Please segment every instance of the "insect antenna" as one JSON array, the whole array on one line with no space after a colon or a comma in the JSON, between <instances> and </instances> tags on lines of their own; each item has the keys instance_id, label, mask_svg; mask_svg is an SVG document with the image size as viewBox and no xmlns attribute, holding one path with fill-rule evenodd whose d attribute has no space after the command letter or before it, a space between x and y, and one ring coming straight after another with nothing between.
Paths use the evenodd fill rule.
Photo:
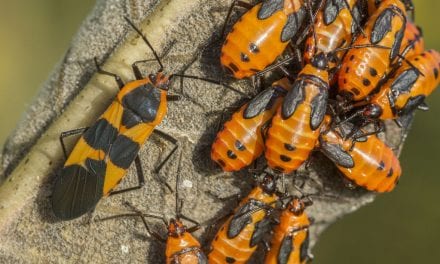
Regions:
<instances>
[{"instance_id":1,"label":"insect antenna","mask_svg":"<svg viewBox=\"0 0 440 264\"><path fill-rule=\"evenodd\" d=\"M146 37L139 28L137 28L134 24L129 18L124 16L124 18L129 24L139 35L147 45L149 47L153 54L160 67L158 71L158 72L162 72L164 68L164 67L158 55Z\"/></svg>"}]
</instances>

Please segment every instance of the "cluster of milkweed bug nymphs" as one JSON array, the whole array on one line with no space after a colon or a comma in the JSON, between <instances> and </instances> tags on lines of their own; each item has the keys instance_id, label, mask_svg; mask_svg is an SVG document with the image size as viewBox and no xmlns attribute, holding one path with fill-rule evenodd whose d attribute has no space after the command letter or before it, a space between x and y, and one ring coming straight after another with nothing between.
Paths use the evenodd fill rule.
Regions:
<instances>
[{"instance_id":1,"label":"cluster of milkweed bug nymphs","mask_svg":"<svg viewBox=\"0 0 440 264\"><path fill-rule=\"evenodd\" d=\"M236 172L254 165L253 172L258 184L251 191L226 218L208 245L202 245L191 233L199 229L201 225L181 213L182 206L178 194L180 172L177 173L175 218L168 221L162 216L143 213L131 205L131 212L122 216L135 216L142 220L149 234L166 244L166 263L247 263L259 248L266 248L265 263L307 263L311 258L309 250L309 232L314 224L305 209L313 204L309 195L296 196L291 190L278 191L277 181L299 177L295 172L310 159L314 150L322 152L351 184L375 193L391 192L399 181L402 171L397 155L377 134L385 130L384 121L393 120L404 129L417 109L428 110L425 100L440 84L440 53L431 49L426 50L422 30L414 21L415 8L411 0L319 0L262 0L253 6L243 1L233 0L228 12L221 36L225 32L235 7L243 7L247 9L229 31L221 48L220 64L237 79L260 77L262 91L251 97L223 124L211 147L211 159L226 172ZM154 131L175 146L154 171L159 171L177 149L178 141L171 136L156 129L166 115L168 101L178 100L179 96L168 94L173 78L192 78L217 84L244 95L240 91L219 81L175 73L166 76L161 60L145 36L130 20L126 19L151 50L161 69L145 78L137 65L145 61L133 62L132 67L136 80L124 84L118 75L103 70L95 58L97 72L114 78L120 90L107 110L90 127L64 132L60 138L66 161L55 182L52 198L52 207L55 215L62 220L74 219L94 209L101 197L141 188L145 182L138 151ZM121 190L114 190L134 161L138 172L139 185ZM146 218L162 220L169 230L165 239L150 228ZM65 137L83 133L68 158L64 141ZM259 177L255 176L256 168L265 168ZM187 227L182 221L193 223L193 227ZM272 81L266 85L263 75Z\"/></svg>"}]
</instances>

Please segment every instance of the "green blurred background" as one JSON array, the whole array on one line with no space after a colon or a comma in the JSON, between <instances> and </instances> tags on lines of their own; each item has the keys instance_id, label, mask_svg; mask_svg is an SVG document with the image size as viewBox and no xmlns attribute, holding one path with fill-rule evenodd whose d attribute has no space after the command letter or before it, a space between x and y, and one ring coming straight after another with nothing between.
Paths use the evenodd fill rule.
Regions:
<instances>
[{"instance_id":1,"label":"green blurred background","mask_svg":"<svg viewBox=\"0 0 440 264\"><path fill-rule=\"evenodd\" d=\"M439 156L440 146L440 122L435 120L435 116L440 113L440 95L437 90L428 100L431 110L425 113L419 113L404 149L401 160L404 171L404 176L398 188L390 194L382 195L373 203L339 221L323 234L319 243L314 250L316 263L440 263L440 209L439 203L440 174L437 170L436 162L440 162ZM21 0L3 0L1 5L0 28L0 66L0 146L18 122L40 86L44 82L55 65L63 55L81 22L94 5L94 0L41 0L37 1ZM437 17L440 6L440 1L430 1L414 0L416 7L416 21L424 30L427 47L440 50L440 38Z\"/></svg>"}]
</instances>

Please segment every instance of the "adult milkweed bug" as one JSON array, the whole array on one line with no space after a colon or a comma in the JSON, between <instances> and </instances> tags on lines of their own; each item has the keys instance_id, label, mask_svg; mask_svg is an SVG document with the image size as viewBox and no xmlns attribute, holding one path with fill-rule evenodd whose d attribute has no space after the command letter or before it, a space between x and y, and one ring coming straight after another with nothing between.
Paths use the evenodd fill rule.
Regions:
<instances>
[{"instance_id":1,"label":"adult milkweed bug","mask_svg":"<svg viewBox=\"0 0 440 264\"><path fill-rule=\"evenodd\" d=\"M307 14L307 3L302 0L264 0L246 12L233 27L227 37L222 47L221 54L221 64L234 75L234 77L240 79L252 76L261 71L274 62L283 52L292 38L296 36L300 29ZM229 12L228 18L233 8L237 3L247 6L250 5L239 1L235 0Z\"/></svg>"},{"instance_id":2,"label":"adult milkweed bug","mask_svg":"<svg viewBox=\"0 0 440 264\"><path fill-rule=\"evenodd\" d=\"M179 197L180 169L182 157L182 152L181 154L176 178L175 197L175 218L171 218L168 222L163 216L152 214L145 214L140 211L129 204L128 204L136 213L132 213L119 215L108 217L101 220L105 220L123 217L140 217L148 233L158 240L166 244L165 255L167 264L208 264L207 258L201 248L201 244L199 242L191 233L196 231L200 228L200 224L190 218L185 216L182 214L183 202ZM149 218L162 220L168 231L165 239L159 234L150 228L145 218ZM188 227L181 221L183 219L188 221L195 225Z\"/></svg>"},{"instance_id":3,"label":"adult milkweed bug","mask_svg":"<svg viewBox=\"0 0 440 264\"><path fill-rule=\"evenodd\" d=\"M304 264L312 258L308 255L309 246L309 227L312 223L304 210L313 203L307 196L302 198L294 196L280 215L279 222L274 228L269 250L266 255L265 259L265 263L270 264Z\"/></svg>"},{"instance_id":4,"label":"adult milkweed bug","mask_svg":"<svg viewBox=\"0 0 440 264\"><path fill-rule=\"evenodd\" d=\"M364 135L358 136L356 134L351 137L346 136L351 127L347 127L350 123L345 123L336 128L340 130L328 129L319 136L319 147L320 151L333 161L339 170L343 173L345 177L352 181L357 185L362 187L370 191L383 192L389 192L393 190L401 175L401 170L400 163L393 150L389 147L375 135L365 136ZM329 116L326 120L327 125L329 122ZM359 133L365 133L360 130Z\"/></svg>"},{"instance_id":5,"label":"adult milkweed bug","mask_svg":"<svg viewBox=\"0 0 440 264\"><path fill-rule=\"evenodd\" d=\"M399 119L411 113L418 108L422 110L427 110L428 108L424 101L440 83L439 73L440 67L440 53L434 50L427 50L427 51L409 58L401 65L393 75L381 88L379 92L372 96L371 100L369 100L367 104L362 106L349 117L343 121L361 119L361 124L357 124L361 127L371 122L381 124L380 120L395 119L400 124ZM353 105L358 106L364 104L360 102Z\"/></svg>"},{"instance_id":6,"label":"adult milkweed bug","mask_svg":"<svg viewBox=\"0 0 440 264\"><path fill-rule=\"evenodd\" d=\"M237 171L249 165L263 153L264 149L264 134L270 121L285 95L290 89L292 85L286 77L281 80L274 82L270 88L266 89L239 109L224 125L222 130L218 133L211 150L211 159L218 163L224 171Z\"/></svg>"},{"instance_id":7,"label":"adult milkweed bug","mask_svg":"<svg viewBox=\"0 0 440 264\"><path fill-rule=\"evenodd\" d=\"M232 216L230 216L222 226L211 243L210 251L208 255L209 263L246 263L257 249L260 242L262 242L265 234L271 230L272 220L270 216L281 196L277 195L276 180L274 176L269 174L265 174L263 180L243 199L235 210Z\"/></svg>"},{"instance_id":8,"label":"adult milkweed bug","mask_svg":"<svg viewBox=\"0 0 440 264\"><path fill-rule=\"evenodd\" d=\"M319 53L301 71L277 112L272 120L271 125L268 131L265 144L266 148L265 152L265 156L269 166L276 171L284 173L289 173L297 169L303 162L307 160L310 153L314 148L320 132L320 127L325 115L328 96L329 82L328 63L326 54Z\"/></svg>"},{"instance_id":9,"label":"adult milkweed bug","mask_svg":"<svg viewBox=\"0 0 440 264\"><path fill-rule=\"evenodd\" d=\"M351 44L353 36L357 35L358 29L362 30L361 26L361 22L363 19L362 1L354 0L337 0L333 1L327 1L320 11L317 13L316 20L313 27L313 33L307 38L304 55L304 59L307 63L318 53L330 54L334 56L329 58L329 70L332 74L338 69L339 63L346 51L347 50L342 50L336 53L333 53L334 49L347 47Z\"/></svg>"},{"instance_id":10,"label":"adult milkweed bug","mask_svg":"<svg viewBox=\"0 0 440 264\"><path fill-rule=\"evenodd\" d=\"M379 7L367 22L365 30L366 36L360 35L355 41L353 45L360 47L367 44L367 48L362 48L350 49L345 56L340 70L338 76L338 92L350 100L360 100L368 96L386 76L389 69L399 56L402 41L407 21L405 8L400 1L392 0L382 1ZM379 46L383 48L373 47Z\"/></svg>"},{"instance_id":11,"label":"adult milkweed bug","mask_svg":"<svg viewBox=\"0 0 440 264\"><path fill-rule=\"evenodd\" d=\"M141 188L144 184L144 179L139 158L137 158L139 149L153 132L163 137L175 146L156 170L157 172L177 149L177 141L172 137L155 129L167 113L167 101L179 99L174 95L168 94L171 79L178 76L198 79L219 84L219 82L194 76L186 76L179 74L173 74L168 76L163 73L164 68L157 54L141 31L127 18L126 19L130 26L141 36L143 40L152 51L154 56L160 67L157 73L144 78L137 64L146 61L138 61L131 64L137 80L124 84L121 78L115 74L103 70L94 59L99 73L111 76L116 80L120 90L113 102L95 123L91 127L73 130L61 134L60 139L65 156L67 152L63 142L64 137L84 132L67 159L55 182L52 197L52 206L54 214L59 218L66 220L78 217L94 208L100 199L104 196ZM139 185L128 189L112 191L118 184L134 160L138 171Z\"/></svg>"}]
</instances>

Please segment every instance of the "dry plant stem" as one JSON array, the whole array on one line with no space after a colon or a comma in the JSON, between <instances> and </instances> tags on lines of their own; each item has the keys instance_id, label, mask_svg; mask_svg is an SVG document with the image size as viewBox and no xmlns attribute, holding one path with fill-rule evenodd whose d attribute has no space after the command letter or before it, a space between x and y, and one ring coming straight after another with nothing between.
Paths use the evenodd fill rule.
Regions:
<instances>
[{"instance_id":1,"label":"dry plant stem","mask_svg":"<svg viewBox=\"0 0 440 264\"><path fill-rule=\"evenodd\" d=\"M132 0L100 0L79 31L66 55L49 80L17 129L5 145L0 171L4 181L0 188L0 230L3 242L0 246L0 261L31 262L35 260L57 262L61 261L102 263L141 262L163 260L163 245L153 240L141 239L145 233L139 221L130 219L114 221L83 223L88 217L68 222L58 222L52 217L49 200L54 173L63 164L63 155L58 139L61 132L90 125L105 109L118 91L116 83L111 77L94 74L93 57L97 56L102 61L104 70L118 74L126 82L134 79L131 69L131 62L152 58L152 54L141 40L127 25L122 16L128 16L144 31L160 55L169 47L170 54L164 59L165 69L168 73L178 72L201 55L188 69L187 74L217 78L223 74L219 66L219 43L218 38L230 1L177 0L148 1ZM183 213L202 223L223 215L231 210L235 202L225 202L211 197L207 192L227 197L240 192L245 196L251 187L251 180L242 173L231 175L223 173L209 161L209 149L216 132L217 117L208 114L235 105L240 100L240 96L215 85L189 80L184 82L184 100L170 104L168 114L161 128L179 139L180 151L184 152L181 177L183 184L181 196L185 201ZM310 170L299 170L298 179L305 181L304 189L305 193L320 190L321 197L314 197L315 203L310 209L310 215L316 220L312 230L312 245L316 243L317 237L330 223L372 201L375 195L361 190L348 190L332 163L321 155L313 155ZM168 194L163 186L154 180L150 172L170 148L162 141L153 137L140 152L147 178L147 186L140 191L104 199L94 213L95 219L124 211L123 200L129 201L140 209L151 212L163 212L172 216L174 205L173 194ZM177 157L172 159L161 174L168 182L174 182ZM387 142L397 149L400 132L394 125L388 125ZM206 228L196 233L205 245L213 236ZM131 168L121 185L133 185L135 171ZM245 81L232 84L243 92L251 93L252 89ZM153 63L144 68L145 72L155 72L158 66ZM337 196L341 199L329 199L328 196ZM179 92L176 84L171 91ZM289 179L290 191L294 190ZM253 263L259 263L256 257Z\"/></svg>"}]
</instances>

